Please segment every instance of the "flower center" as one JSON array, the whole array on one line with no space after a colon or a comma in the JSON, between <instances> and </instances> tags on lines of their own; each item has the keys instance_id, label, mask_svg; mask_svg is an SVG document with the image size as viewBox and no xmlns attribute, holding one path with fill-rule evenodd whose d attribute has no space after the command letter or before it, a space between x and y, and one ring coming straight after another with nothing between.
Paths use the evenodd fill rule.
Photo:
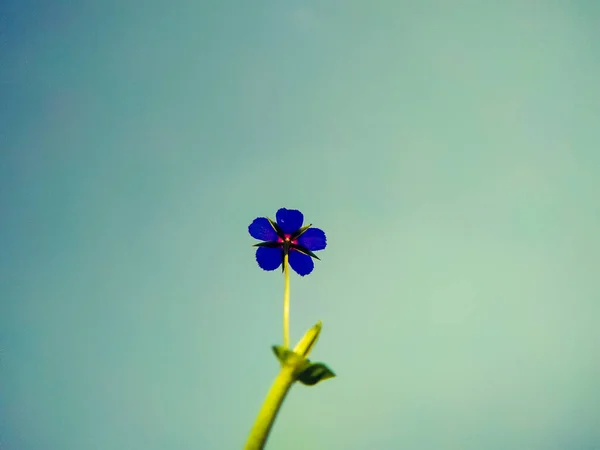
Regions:
<instances>
[{"instance_id":1,"label":"flower center","mask_svg":"<svg viewBox=\"0 0 600 450\"><path fill-rule=\"evenodd\" d=\"M284 234L284 239L280 238L278 238L278 242L280 243L287 242L285 243L290 243L296 245L297 243L297 239L291 240L291 235L287 234L285 236Z\"/></svg>"}]
</instances>

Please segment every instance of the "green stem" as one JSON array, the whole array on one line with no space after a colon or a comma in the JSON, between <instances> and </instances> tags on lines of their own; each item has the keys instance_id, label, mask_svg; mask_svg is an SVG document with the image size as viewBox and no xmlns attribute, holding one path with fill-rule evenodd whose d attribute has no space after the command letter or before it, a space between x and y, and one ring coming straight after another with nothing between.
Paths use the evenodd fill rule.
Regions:
<instances>
[{"instance_id":1,"label":"green stem","mask_svg":"<svg viewBox=\"0 0 600 450\"><path fill-rule=\"evenodd\" d=\"M248 440L244 448L246 450L259 450L263 449L270 431L280 408L294 381L293 371L293 367L283 367L276 378L262 406Z\"/></svg>"},{"instance_id":2,"label":"green stem","mask_svg":"<svg viewBox=\"0 0 600 450\"><path fill-rule=\"evenodd\" d=\"M290 297L290 278L289 273L288 254L286 253L284 257L284 296L283 319L283 345L285 348L289 348L289 319Z\"/></svg>"},{"instance_id":3,"label":"green stem","mask_svg":"<svg viewBox=\"0 0 600 450\"><path fill-rule=\"evenodd\" d=\"M296 380L296 372L303 359L307 357L314 346L317 340L321 330L321 322L319 322L307 331L303 337L294 348L293 352L297 357L282 363L280 372L276 378L260 410L244 449L247 450L262 450L265 444L276 417L286 396L292 385Z\"/></svg>"}]
</instances>

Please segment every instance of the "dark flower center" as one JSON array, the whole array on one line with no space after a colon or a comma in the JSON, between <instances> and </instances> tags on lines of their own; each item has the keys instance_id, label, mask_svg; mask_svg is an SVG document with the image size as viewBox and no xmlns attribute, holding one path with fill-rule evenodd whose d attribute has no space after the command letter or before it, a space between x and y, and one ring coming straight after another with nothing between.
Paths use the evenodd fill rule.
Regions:
<instances>
[{"instance_id":1,"label":"dark flower center","mask_svg":"<svg viewBox=\"0 0 600 450\"><path fill-rule=\"evenodd\" d=\"M297 239L291 239L291 235L287 234L285 234L283 239L280 237L279 236L277 241L280 243L285 243L283 242L290 244L297 245Z\"/></svg>"}]
</instances>

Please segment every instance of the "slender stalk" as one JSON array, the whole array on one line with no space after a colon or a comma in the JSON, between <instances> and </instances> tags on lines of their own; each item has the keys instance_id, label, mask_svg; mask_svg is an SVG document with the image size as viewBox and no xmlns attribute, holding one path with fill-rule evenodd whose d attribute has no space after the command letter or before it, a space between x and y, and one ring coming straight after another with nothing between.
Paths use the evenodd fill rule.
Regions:
<instances>
[{"instance_id":1,"label":"slender stalk","mask_svg":"<svg viewBox=\"0 0 600 450\"><path fill-rule=\"evenodd\" d=\"M285 254L284 259L284 295L283 318L283 344L284 348L289 348L289 341L290 337L289 328L289 320L290 298L290 278L289 273L288 254Z\"/></svg>"}]
</instances>

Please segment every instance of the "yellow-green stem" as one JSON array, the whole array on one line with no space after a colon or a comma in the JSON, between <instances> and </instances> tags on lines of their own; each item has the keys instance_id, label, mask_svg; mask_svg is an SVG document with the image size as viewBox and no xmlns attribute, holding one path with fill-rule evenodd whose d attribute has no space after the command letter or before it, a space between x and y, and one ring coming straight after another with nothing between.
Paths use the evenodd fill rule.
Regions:
<instances>
[{"instance_id":1,"label":"yellow-green stem","mask_svg":"<svg viewBox=\"0 0 600 450\"><path fill-rule=\"evenodd\" d=\"M295 381L295 373L298 369L298 364L309 355L317 340L321 330L322 324L319 322L309 330L306 333L294 348L294 353L300 358L291 360L281 364L280 372L276 378L260 410L249 437L244 448L246 450L262 450L265 444L276 417L287 394Z\"/></svg>"},{"instance_id":2,"label":"yellow-green stem","mask_svg":"<svg viewBox=\"0 0 600 450\"><path fill-rule=\"evenodd\" d=\"M262 406L248 440L244 448L246 450L262 450L265 444L278 412L284 400L294 381L293 372L293 367L282 367L271 388Z\"/></svg>"},{"instance_id":3,"label":"yellow-green stem","mask_svg":"<svg viewBox=\"0 0 600 450\"><path fill-rule=\"evenodd\" d=\"M288 254L285 254L284 259L284 295L283 318L283 344L284 348L289 348L289 319L290 297L290 288Z\"/></svg>"}]
</instances>

